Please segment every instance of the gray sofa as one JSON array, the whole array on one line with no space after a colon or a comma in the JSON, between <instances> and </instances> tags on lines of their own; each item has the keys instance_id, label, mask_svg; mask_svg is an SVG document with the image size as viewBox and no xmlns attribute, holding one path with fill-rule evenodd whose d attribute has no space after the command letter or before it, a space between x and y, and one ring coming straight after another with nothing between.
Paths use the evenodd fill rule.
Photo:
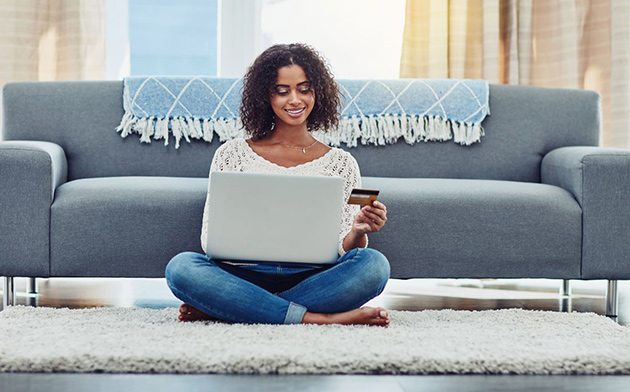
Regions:
<instances>
[{"instance_id":1,"label":"gray sofa","mask_svg":"<svg viewBox=\"0 0 630 392\"><path fill-rule=\"evenodd\" d=\"M403 141L387 146L360 145L350 150L359 162L365 187L381 189L381 200L388 205L389 222L381 232L370 237L370 246L382 251L390 260L392 278L541 278L609 280L607 314L616 315L616 282L630 277L630 150L598 148L600 133L600 97L596 92L501 85L490 85L490 116L483 121L485 136L473 146L461 146L451 141L407 144ZM5 302L14 302L13 277L162 277L166 263L181 251L201 251L199 238L209 167L218 139L211 144L199 141L184 144L177 150L158 141L142 145L135 135L124 139L114 130L123 115L121 81L84 82L12 83L4 87L2 136L0 152L0 276L5 276Z\"/></svg>"}]
</instances>

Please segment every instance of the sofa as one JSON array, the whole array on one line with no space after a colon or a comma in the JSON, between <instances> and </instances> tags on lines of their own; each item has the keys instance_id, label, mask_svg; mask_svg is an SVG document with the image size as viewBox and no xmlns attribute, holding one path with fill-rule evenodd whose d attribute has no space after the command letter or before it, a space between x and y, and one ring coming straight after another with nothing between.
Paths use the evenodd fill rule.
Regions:
<instances>
[{"instance_id":1,"label":"sofa","mask_svg":"<svg viewBox=\"0 0 630 392\"><path fill-rule=\"evenodd\" d=\"M600 95L591 91L500 85L489 85L491 115L482 122L485 133L480 142L466 147L450 141L408 144L403 140L385 146L361 145L349 149L360 165L364 187L381 189L380 199L388 206L388 223L382 231L370 236L370 246L383 252L391 263L391 278L536 278L608 280L606 314L617 315L617 280L630 279L630 151L598 147L601 138ZM76 82L27 82L6 84L3 90L2 140L0 146L0 273L5 283L5 304L15 303L13 277L99 277L162 278L167 261L182 251L201 251L200 234L209 165L219 142L190 141L177 149L159 142L140 143L137 137L122 138L115 130L123 115L122 81L84 81Z\"/></svg>"}]
</instances>

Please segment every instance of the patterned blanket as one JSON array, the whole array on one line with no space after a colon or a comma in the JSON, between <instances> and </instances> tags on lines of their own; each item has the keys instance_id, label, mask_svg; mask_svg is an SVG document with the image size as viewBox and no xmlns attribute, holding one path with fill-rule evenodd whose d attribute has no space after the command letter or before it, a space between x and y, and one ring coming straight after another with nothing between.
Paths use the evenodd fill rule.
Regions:
<instances>
[{"instance_id":1,"label":"patterned blanket","mask_svg":"<svg viewBox=\"0 0 630 392\"><path fill-rule=\"evenodd\" d=\"M421 141L439 141L452 140L463 145L470 145L479 141L484 132L481 123L489 113L489 94L488 83L483 80L429 79L402 79L398 80L338 80L342 96L341 119L339 129L327 133L315 132L314 136L333 147L344 143L350 147L356 146L359 140L362 144L382 145L395 142L402 137L409 144ZM238 116L243 80L232 78L160 76L124 78L123 96L125 113L120 125L116 129L124 138L132 133L139 133L141 142L149 142L153 139L164 139L167 146L172 133L177 149L181 140L202 139L211 143L215 132L221 141L245 136Z\"/></svg>"}]
</instances>

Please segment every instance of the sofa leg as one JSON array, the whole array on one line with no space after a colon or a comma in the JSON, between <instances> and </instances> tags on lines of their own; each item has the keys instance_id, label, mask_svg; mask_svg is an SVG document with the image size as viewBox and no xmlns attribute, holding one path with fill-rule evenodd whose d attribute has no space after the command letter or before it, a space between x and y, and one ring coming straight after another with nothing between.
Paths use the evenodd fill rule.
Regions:
<instances>
[{"instance_id":1,"label":"sofa leg","mask_svg":"<svg viewBox=\"0 0 630 392\"><path fill-rule=\"evenodd\" d=\"M37 282L36 278L32 277L33 278L26 278L28 279L27 282L26 293L29 294L37 294L38 290L37 289Z\"/></svg>"},{"instance_id":2,"label":"sofa leg","mask_svg":"<svg viewBox=\"0 0 630 392\"><path fill-rule=\"evenodd\" d=\"M571 296L571 293L570 280L566 279L562 281L560 289L560 295L563 297L567 297Z\"/></svg>"},{"instance_id":3,"label":"sofa leg","mask_svg":"<svg viewBox=\"0 0 630 392\"><path fill-rule=\"evenodd\" d=\"M618 293L617 289L618 285L618 280L608 280L608 285L606 295L606 316L611 317L618 317Z\"/></svg>"},{"instance_id":4,"label":"sofa leg","mask_svg":"<svg viewBox=\"0 0 630 392\"><path fill-rule=\"evenodd\" d=\"M8 306L12 306L16 303L15 299L15 295L14 278L12 277L3 277L4 282L3 303L3 309L7 308Z\"/></svg>"}]
</instances>

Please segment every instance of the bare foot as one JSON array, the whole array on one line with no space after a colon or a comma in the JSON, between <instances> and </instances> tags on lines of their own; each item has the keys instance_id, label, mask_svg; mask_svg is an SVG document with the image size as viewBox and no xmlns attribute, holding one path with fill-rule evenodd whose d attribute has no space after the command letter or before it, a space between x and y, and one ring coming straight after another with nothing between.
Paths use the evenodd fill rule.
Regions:
<instances>
[{"instance_id":1,"label":"bare foot","mask_svg":"<svg viewBox=\"0 0 630 392\"><path fill-rule=\"evenodd\" d=\"M382 326L388 326L390 322L388 311L383 308L364 307L352 310L347 312L328 314L307 312L304 317L302 323L307 324L343 324L348 325L352 324Z\"/></svg>"},{"instance_id":2,"label":"bare foot","mask_svg":"<svg viewBox=\"0 0 630 392\"><path fill-rule=\"evenodd\" d=\"M216 320L216 319L197 309L188 304L184 303L179 308L179 314L178 319L181 321L189 321L210 320Z\"/></svg>"}]
</instances>

